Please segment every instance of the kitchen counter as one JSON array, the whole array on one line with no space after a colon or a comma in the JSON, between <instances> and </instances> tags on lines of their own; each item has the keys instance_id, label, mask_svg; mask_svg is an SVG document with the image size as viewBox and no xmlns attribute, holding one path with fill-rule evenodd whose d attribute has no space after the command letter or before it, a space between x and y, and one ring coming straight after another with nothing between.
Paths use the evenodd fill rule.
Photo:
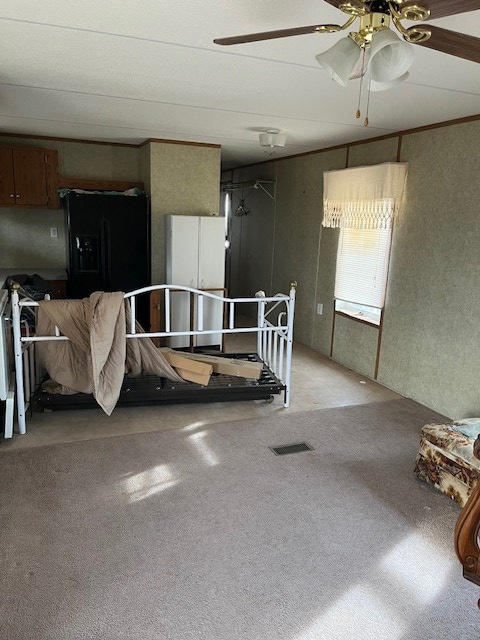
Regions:
<instances>
[{"instance_id":1,"label":"kitchen counter","mask_svg":"<svg viewBox=\"0 0 480 640\"><path fill-rule=\"evenodd\" d=\"M41 269L23 268L17 268L15 269L0 269L0 289L4 287L5 282L7 278L12 275L26 274L30 275L37 274L45 280L50 281L60 281L58 280L67 281L67 273L66 269L58 268Z\"/></svg>"}]
</instances>

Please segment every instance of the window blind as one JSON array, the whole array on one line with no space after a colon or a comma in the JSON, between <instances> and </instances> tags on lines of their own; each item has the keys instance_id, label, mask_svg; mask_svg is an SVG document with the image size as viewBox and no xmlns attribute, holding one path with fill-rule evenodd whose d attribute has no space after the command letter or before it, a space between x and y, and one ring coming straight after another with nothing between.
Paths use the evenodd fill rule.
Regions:
<instances>
[{"instance_id":1,"label":"window blind","mask_svg":"<svg viewBox=\"0 0 480 640\"><path fill-rule=\"evenodd\" d=\"M335 287L335 298L349 302L380 308L384 307L392 229L341 229L338 248Z\"/></svg>"}]
</instances>

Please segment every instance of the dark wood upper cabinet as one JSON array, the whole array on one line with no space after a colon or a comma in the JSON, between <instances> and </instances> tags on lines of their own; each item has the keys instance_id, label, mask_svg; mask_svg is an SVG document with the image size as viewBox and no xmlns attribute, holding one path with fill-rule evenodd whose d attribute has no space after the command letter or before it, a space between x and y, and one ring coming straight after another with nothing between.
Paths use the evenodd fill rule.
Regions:
<instances>
[{"instance_id":1,"label":"dark wood upper cabinet","mask_svg":"<svg viewBox=\"0 0 480 640\"><path fill-rule=\"evenodd\" d=\"M21 207L59 208L59 203L57 194L58 178L58 154L56 150L24 148L13 148L0 147L0 206Z\"/></svg>"},{"instance_id":2,"label":"dark wood upper cabinet","mask_svg":"<svg viewBox=\"0 0 480 640\"><path fill-rule=\"evenodd\" d=\"M0 148L0 205L10 206L15 204L15 190L13 164L13 150L6 148Z\"/></svg>"},{"instance_id":3,"label":"dark wood upper cabinet","mask_svg":"<svg viewBox=\"0 0 480 640\"><path fill-rule=\"evenodd\" d=\"M46 182L46 161L44 151L35 149L13 149L13 160L16 204L27 205L35 205L44 206L48 204L48 200Z\"/></svg>"}]
</instances>

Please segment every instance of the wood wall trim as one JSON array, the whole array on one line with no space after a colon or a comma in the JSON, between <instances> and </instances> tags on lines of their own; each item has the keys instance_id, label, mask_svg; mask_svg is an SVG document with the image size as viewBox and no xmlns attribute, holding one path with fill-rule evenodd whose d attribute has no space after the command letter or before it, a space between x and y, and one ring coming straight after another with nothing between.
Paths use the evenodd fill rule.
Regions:
<instances>
[{"instance_id":1,"label":"wood wall trim","mask_svg":"<svg viewBox=\"0 0 480 640\"><path fill-rule=\"evenodd\" d=\"M331 337L330 354L330 358L333 358L334 345L335 329L336 312L334 307L333 312L332 328Z\"/></svg>"},{"instance_id":2,"label":"wood wall trim","mask_svg":"<svg viewBox=\"0 0 480 640\"><path fill-rule=\"evenodd\" d=\"M380 324L380 328L377 343L377 349L375 367L374 379L377 380L380 363L382 338L385 313L385 304L381 311ZM393 224L391 235L391 239L389 251L387 275L385 286L385 298L387 297L390 278L390 268L394 238L395 224ZM399 136L397 151L397 160L399 162L401 153L402 136Z\"/></svg>"},{"instance_id":3,"label":"wood wall trim","mask_svg":"<svg viewBox=\"0 0 480 640\"><path fill-rule=\"evenodd\" d=\"M377 347L375 364L374 375L374 379L377 380L378 376L379 367L380 361L380 355L381 345L383 330L383 323L384 311L382 308L379 329L377 340Z\"/></svg>"},{"instance_id":4,"label":"wood wall trim","mask_svg":"<svg viewBox=\"0 0 480 640\"><path fill-rule=\"evenodd\" d=\"M337 150L384 140L396 137L401 137L405 135L410 135L434 129L457 125L480 120L480 114L455 119L441 122L410 129L397 131L379 136L351 142L341 144L329 147L291 155L245 165L240 165L232 168L232 170L247 168L260 165L306 156L333 151Z\"/></svg>"},{"instance_id":5,"label":"wood wall trim","mask_svg":"<svg viewBox=\"0 0 480 640\"><path fill-rule=\"evenodd\" d=\"M395 137L398 133L393 134L389 134L380 138L374 138L366 140L365 141L344 143L329 147L287 156L280 157L245 165L241 165L231 168L234 170L242 169L267 164L274 162L278 162L291 159L313 155L321 153L325 153L337 150L347 149L351 146L382 139L385 138Z\"/></svg>"},{"instance_id":6,"label":"wood wall trim","mask_svg":"<svg viewBox=\"0 0 480 640\"><path fill-rule=\"evenodd\" d=\"M150 138L136 146L142 147L150 143L157 143L166 144L181 145L203 147L212 148L216 148L220 149L221 145L217 144L200 142L186 141L172 140L164 139Z\"/></svg>"},{"instance_id":7,"label":"wood wall trim","mask_svg":"<svg viewBox=\"0 0 480 640\"><path fill-rule=\"evenodd\" d=\"M222 145L216 144L199 142L149 138L140 143L130 143L101 141L88 139L82 139L63 137L29 134L5 132L0 132L0 137L18 138L34 140L42 140L73 143L98 145L124 147L138 149L152 142L170 144L216 148L220 149Z\"/></svg>"},{"instance_id":8,"label":"wood wall trim","mask_svg":"<svg viewBox=\"0 0 480 640\"><path fill-rule=\"evenodd\" d=\"M396 161L399 162L401 161L401 151L403 139L403 135L399 135L397 148L397 152Z\"/></svg>"},{"instance_id":9,"label":"wood wall trim","mask_svg":"<svg viewBox=\"0 0 480 640\"><path fill-rule=\"evenodd\" d=\"M130 143L125 143L101 141L92 140L50 136L31 134L10 133L4 132L0 132L0 137L9 137L36 140L42 140L86 144L127 147L132 148L139 148L140 144Z\"/></svg>"},{"instance_id":10,"label":"wood wall trim","mask_svg":"<svg viewBox=\"0 0 480 640\"><path fill-rule=\"evenodd\" d=\"M374 329L379 330L381 325L377 325L371 322L366 321L343 312L335 310L335 315L354 321L361 324L366 325Z\"/></svg>"},{"instance_id":11,"label":"wood wall trim","mask_svg":"<svg viewBox=\"0 0 480 640\"><path fill-rule=\"evenodd\" d=\"M60 177L58 181L58 187L63 188L80 189L98 191L106 190L115 191L125 191L134 188L138 188L144 191L144 183L137 181L117 181L107 180L85 179L81 179L64 177Z\"/></svg>"}]
</instances>

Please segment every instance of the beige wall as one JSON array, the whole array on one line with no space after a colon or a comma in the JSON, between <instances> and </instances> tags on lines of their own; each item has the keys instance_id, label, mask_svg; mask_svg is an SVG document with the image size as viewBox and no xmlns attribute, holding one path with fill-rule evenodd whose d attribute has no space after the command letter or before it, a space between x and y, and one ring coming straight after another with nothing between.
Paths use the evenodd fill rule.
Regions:
<instances>
[{"instance_id":1,"label":"beige wall","mask_svg":"<svg viewBox=\"0 0 480 640\"><path fill-rule=\"evenodd\" d=\"M480 377L480 342L478 335L480 300L478 293L480 278L480 228L478 176L480 172L480 120L402 136L400 160L410 162L405 206L393 232L392 253L379 363L378 380L393 389L451 417L480 415L478 384ZM299 281L295 334L296 340L326 355L330 355L333 314L333 293L338 230L321 228L322 176L324 170L343 168L346 162L346 148L283 160L249 168L249 172L262 173L263 168L276 173L277 195L272 217L272 206L257 202L248 220L250 238L265 233L265 223L273 236L273 244L265 243L266 253L272 255L272 268L266 256L250 256L258 282L272 281L274 290L286 291L291 277ZM333 349L333 358L366 376L374 376L378 337L377 329L337 316ZM396 161L400 138L393 138L349 146L348 166ZM248 269L246 253L231 256L240 271ZM323 316L316 315L316 303L323 303Z\"/></svg>"},{"instance_id":2,"label":"beige wall","mask_svg":"<svg viewBox=\"0 0 480 640\"><path fill-rule=\"evenodd\" d=\"M380 381L452 417L480 416L480 342L479 338L480 300L479 292L480 274L480 190L478 177L480 173L480 121L403 136L401 160L409 162L406 208L394 231L392 253L379 372Z\"/></svg>"},{"instance_id":3,"label":"beige wall","mask_svg":"<svg viewBox=\"0 0 480 640\"><path fill-rule=\"evenodd\" d=\"M152 282L162 284L165 280L165 216L169 214L200 215L219 214L220 166L220 148L192 145L152 142L148 144L150 155L151 209L152 215Z\"/></svg>"},{"instance_id":4,"label":"beige wall","mask_svg":"<svg viewBox=\"0 0 480 640\"><path fill-rule=\"evenodd\" d=\"M232 249L232 258L230 287L235 296L251 296L260 290L264 290L269 296L272 292L272 265L274 238L275 202L261 189L256 190L251 187L235 190L231 197L233 211L239 204L241 199L245 198L245 207L251 211L248 215L240 217L233 215L231 221L231 237L235 245ZM263 165L260 173L253 167L235 173L235 182L250 182L259 178L276 181L276 164Z\"/></svg>"},{"instance_id":5,"label":"beige wall","mask_svg":"<svg viewBox=\"0 0 480 640\"><path fill-rule=\"evenodd\" d=\"M0 253L0 268L22 268L29 269L59 267L66 268L67 258L64 216L63 209L58 211L50 210L16 209L0 208L0 237L2 249ZM37 147L55 149L59 151L59 175L66 177L85 178L112 180L139 180L139 148L131 147L93 144L77 142L7 137L0 137L0 145L22 147ZM58 231L58 238L50 238L50 227L56 227Z\"/></svg>"},{"instance_id":6,"label":"beige wall","mask_svg":"<svg viewBox=\"0 0 480 640\"><path fill-rule=\"evenodd\" d=\"M67 264L65 229L63 210L4 209L0 207L0 269L13 269L27 270L45 268L65 268ZM50 238L50 227L56 227L58 231L58 238Z\"/></svg>"},{"instance_id":7,"label":"beige wall","mask_svg":"<svg viewBox=\"0 0 480 640\"><path fill-rule=\"evenodd\" d=\"M233 219L232 232L232 270L231 286L233 295L250 295L261 288L270 294L288 291L290 281L298 281L296 321L296 334L298 341L311 346L316 323L315 312L315 293L318 271L319 248L322 232L321 223L322 209L322 181L316 179L329 167L344 168L346 160L346 150L337 151L259 165L234 172L234 180L238 182L260 178L276 180L276 197L274 202L260 191L246 191L246 204L252 210L248 216ZM239 200L234 197L234 208Z\"/></svg>"},{"instance_id":8,"label":"beige wall","mask_svg":"<svg viewBox=\"0 0 480 640\"><path fill-rule=\"evenodd\" d=\"M295 332L297 339L304 344L311 346L313 341L316 301L315 296L319 266L319 250L322 233L321 221L322 217L323 187L322 181L323 171L333 167L340 168L345 166L345 150L339 150L321 154L316 154L278 162L274 255L273 262L273 287L276 292L288 292L288 284L292 279L298 282Z\"/></svg>"},{"instance_id":9,"label":"beige wall","mask_svg":"<svg viewBox=\"0 0 480 640\"><path fill-rule=\"evenodd\" d=\"M344 317L337 314L335 322L332 357L335 361L339 362L345 366L371 378L374 377L375 370L378 336L378 328L361 323L350 318Z\"/></svg>"}]
</instances>

